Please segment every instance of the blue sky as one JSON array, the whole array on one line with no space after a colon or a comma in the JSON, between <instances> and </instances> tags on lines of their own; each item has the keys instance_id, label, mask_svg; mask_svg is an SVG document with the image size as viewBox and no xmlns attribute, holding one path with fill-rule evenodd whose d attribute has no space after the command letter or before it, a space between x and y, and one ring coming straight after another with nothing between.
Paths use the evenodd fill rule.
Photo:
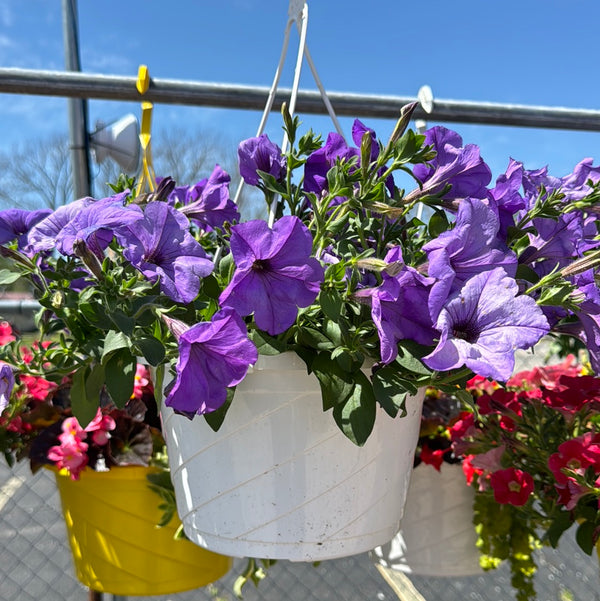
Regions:
<instances>
[{"instance_id":1,"label":"blue sky","mask_svg":"<svg viewBox=\"0 0 600 601\"><path fill-rule=\"evenodd\" d=\"M382 0L311 0L309 4L308 47L324 85L331 91L415 97L422 84L431 86L435 98L600 109L600 85L596 70L597 52L595 25L600 19L600 3L596 0L469 0L414 2ZM139 64L147 64L152 77L269 86L280 55L288 8L288 0L177 0L167 3L156 0L78 0L81 70L111 75L136 75ZM465 143L477 143L495 176L505 169L510 155L532 169L549 164L552 175L565 176L581 158L592 156L600 163L600 133L442 123L462 134ZM60 70L64 69L61 0L0 0L0 66ZM22 142L67 131L67 104L62 98L0 94L0 151ZM230 144L255 134L261 114L255 111L158 105L154 106L154 132L183 127L198 132L220 130ZM89 104L90 129L97 119L109 121L129 112L139 113L139 104L92 100ZM291 87L298 37L293 30L281 86ZM333 129L327 117L301 116L306 126L325 133ZM394 124L389 121L362 119L385 138ZM272 114L267 131L275 141L281 140L279 116ZM305 64L301 87L316 89L308 68ZM343 128L349 134L351 119L343 119Z\"/></svg>"}]
</instances>

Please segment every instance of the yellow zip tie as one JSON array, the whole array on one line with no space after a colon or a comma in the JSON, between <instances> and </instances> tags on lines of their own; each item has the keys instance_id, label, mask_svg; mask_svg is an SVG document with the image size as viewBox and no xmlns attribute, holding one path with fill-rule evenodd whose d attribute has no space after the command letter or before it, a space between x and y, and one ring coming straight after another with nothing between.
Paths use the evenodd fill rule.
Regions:
<instances>
[{"instance_id":1,"label":"yellow zip tie","mask_svg":"<svg viewBox=\"0 0 600 601\"><path fill-rule=\"evenodd\" d=\"M152 102L144 101L142 104L142 114L139 138L142 150L142 168L137 187L137 193L138 195L145 191L146 187L152 192L155 190L155 175L152 162L151 147L151 126L153 106ZM150 79L148 69L146 65L140 65L136 85L138 92L143 95L149 88Z\"/></svg>"}]
</instances>

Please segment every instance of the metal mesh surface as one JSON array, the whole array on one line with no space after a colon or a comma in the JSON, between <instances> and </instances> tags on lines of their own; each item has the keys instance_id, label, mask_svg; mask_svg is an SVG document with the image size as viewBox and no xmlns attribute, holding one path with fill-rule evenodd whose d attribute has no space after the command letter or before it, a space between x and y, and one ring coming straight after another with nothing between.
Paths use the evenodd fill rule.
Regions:
<instances>
[{"instance_id":1,"label":"metal mesh surface","mask_svg":"<svg viewBox=\"0 0 600 601\"><path fill-rule=\"evenodd\" d=\"M0 466L0 601L86 601L90 594L75 578L57 491L53 476L44 470L32 477L27 465L20 465L11 470L3 462ZM312 600L327 601L392 601L398 598L398 589L384 579L367 553L343 559L326 561L315 567L311 564L280 561L269 570L269 575L256 587L249 582L243 591L245 601L308 601ZM570 532L562 539L559 551L545 549L538 554L539 571L535 579L539 601L600 601L600 587L598 558L585 556L578 548ZM416 601L420 596L428 601L510 601L515 598L507 568L503 568L483 575L461 578L428 578L411 576L410 580L416 589L414 593L401 593L402 601ZM133 598L160 601L235 601L232 591L233 581L246 563L239 559L230 573L219 581L202 589L179 594ZM113 596L105 593L104 600L112 601Z\"/></svg>"}]
</instances>

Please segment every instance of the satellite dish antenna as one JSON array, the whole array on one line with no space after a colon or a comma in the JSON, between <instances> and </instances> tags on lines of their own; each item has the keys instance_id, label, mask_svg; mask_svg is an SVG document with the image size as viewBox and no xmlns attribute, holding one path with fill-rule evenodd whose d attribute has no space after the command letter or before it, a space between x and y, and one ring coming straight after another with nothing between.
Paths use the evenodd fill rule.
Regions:
<instances>
[{"instance_id":1,"label":"satellite dish antenna","mask_svg":"<svg viewBox=\"0 0 600 601\"><path fill-rule=\"evenodd\" d=\"M90 148L94 156L95 161L100 164L109 156L128 174L136 173L139 169L141 150L139 135L139 125L136 115L129 114L107 125L100 121L96 122L96 129L90 136Z\"/></svg>"}]
</instances>

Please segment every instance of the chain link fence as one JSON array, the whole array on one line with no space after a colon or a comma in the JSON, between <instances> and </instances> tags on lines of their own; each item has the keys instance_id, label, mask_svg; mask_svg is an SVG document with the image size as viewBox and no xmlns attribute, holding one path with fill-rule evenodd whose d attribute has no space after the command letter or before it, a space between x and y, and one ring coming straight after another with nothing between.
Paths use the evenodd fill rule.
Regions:
<instances>
[{"instance_id":1,"label":"chain link fence","mask_svg":"<svg viewBox=\"0 0 600 601\"><path fill-rule=\"evenodd\" d=\"M57 490L53 475L43 470L33 477L25 463L11 470L3 462L0 466L0 601L86 601L90 594L75 577ZM244 601L393 601L398 598L405 601L511 601L515 599L506 567L480 576L457 578L404 577L384 578L367 553L351 557L323 562L316 567L311 564L280 561L269 570L269 575L256 588L250 581L243 590ZM597 556L588 557L579 550L570 532L561 541L560 550L545 549L538 554L539 571L535 580L539 601L600 601L599 565ZM230 573L220 580L204 588L180 594L133 598L160 601L235 601L232 583L245 565L245 560L236 560ZM112 601L112 595L105 594L104 599Z\"/></svg>"}]
</instances>

